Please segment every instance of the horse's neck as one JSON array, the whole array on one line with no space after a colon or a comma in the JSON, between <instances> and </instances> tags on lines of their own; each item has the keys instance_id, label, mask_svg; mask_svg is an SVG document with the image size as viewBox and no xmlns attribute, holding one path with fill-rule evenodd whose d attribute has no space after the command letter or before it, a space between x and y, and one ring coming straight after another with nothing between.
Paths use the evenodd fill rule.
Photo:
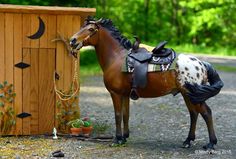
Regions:
<instances>
[{"instance_id":1,"label":"horse's neck","mask_svg":"<svg viewBox=\"0 0 236 159\"><path fill-rule=\"evenodd\" d=\"M103 29L100 29L102 30L98 33L100 34L99 36L98 43L95 47L98 59L98 60L103 71L104 71L113 63L119 59L121 59L123 55L122 52L124 52L124 48L122 48L117 40L113 38L109 32Z\"/></svg>"}]
</instances>

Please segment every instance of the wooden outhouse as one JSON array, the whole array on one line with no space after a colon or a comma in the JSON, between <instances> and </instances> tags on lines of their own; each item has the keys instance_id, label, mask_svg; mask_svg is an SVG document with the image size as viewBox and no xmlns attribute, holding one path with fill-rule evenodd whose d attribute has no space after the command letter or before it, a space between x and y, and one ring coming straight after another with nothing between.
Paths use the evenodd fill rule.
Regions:
<instances>
[{"instance_id":1,"label":"wooden outhouse","mask_svg":"<svg viewBox=\"0 0 236 159\"><path fill-rule=\"evenodd\" d=\"M30 116L21 118L17 117L16 119L16 123L10 134L25 135L51 133L54 126L55 126L56 96L54 90L53 76L55 69L60 76L60 79L57 84L60 89L69 89L73 77L72 76L73 72L72 57L68 55L65 45L61 42L51 42L60 35L66 38L70 38L75 32L79 30L85 18L89 15L95 14L95 8L61 7L24 6L8 5L0 5L0 84L4 81L13 84L13 88L16 95L13 105L16 115L20 115L21 113L30 114Z\"/></svg>"}]
</instances>

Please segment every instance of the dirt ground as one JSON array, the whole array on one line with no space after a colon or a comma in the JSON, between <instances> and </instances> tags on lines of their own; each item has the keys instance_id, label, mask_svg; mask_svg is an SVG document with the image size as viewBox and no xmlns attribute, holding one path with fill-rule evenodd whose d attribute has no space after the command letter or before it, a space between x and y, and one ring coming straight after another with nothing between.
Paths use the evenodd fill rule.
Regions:
<instances>
[{"instance_id":1,"label":"dirt ground","mask_svg":"<svg viewBox=\"0 0 236 159\"><path fill-rule=\"evenodd\" d=\"M219 72L221 77L224 81L225 85L220 94L208 100L207 103L212 108L215 131L218 138L218 144L215 146L216 150L211 152L202 150L202 146L208 142L208 135L206 125L201 116L199 116L196 133L196 138L191 148L185 149L181 147L183 142L187 136L189 128L189 114L181 95L174 96L170 95L154 99L140 99L137 101L131 101L130 114L130 137L126 145L122 147L110 147L111 142L96 142L82 141L75 139L60 138L59 140L52 140L51 137L40 137L0 138L0 158L52 158L51 152L58 150L64 151L65 158L115 158L119 159L128 158L142 158L146 159L157 158L162 159L166 158L181 159L189 158L202 159L209 158L220 159L224 158L226 159L235 158L236 154L236 77L236 73ZM103 122L110 126L106 133L114 136L115 130L115 126L114 113L111 99L104 86L101 75L91 77L82 78L80 96L80 104L82 116L93 115L97 121Z\"/></svg>"}]
</instances>

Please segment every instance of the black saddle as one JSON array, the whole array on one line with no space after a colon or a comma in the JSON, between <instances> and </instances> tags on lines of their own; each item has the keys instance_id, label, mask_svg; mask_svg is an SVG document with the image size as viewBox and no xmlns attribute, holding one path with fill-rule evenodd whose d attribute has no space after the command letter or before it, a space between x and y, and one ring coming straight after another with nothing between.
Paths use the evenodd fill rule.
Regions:
<instances>
[{"instance_id":1,"label":"black saddle","mask_svg":"<svg viewBox=\"0 0 236 159\"><path fill-rule=\"evenodd\" d=\"M137 88L145 88L147 83L147 79L148 65L149 63L163 66L164 65L168 65L168 67L161 67L161 72L162 70L163 72L162 68L167 68L164 70L167 70L172 62L173 62L176 56L175 52L171 49L167 48L163 48L167 42L165 41L163 42L162 42L150 52L146 49L137 47L137 42L134 42L135 46L135 51L133 48L128 55L128 67L133 69L132 80L132 87L130 95L131 99L136 100L139 98L138 91L137 93Z\"/></svg>"}]
</instances>

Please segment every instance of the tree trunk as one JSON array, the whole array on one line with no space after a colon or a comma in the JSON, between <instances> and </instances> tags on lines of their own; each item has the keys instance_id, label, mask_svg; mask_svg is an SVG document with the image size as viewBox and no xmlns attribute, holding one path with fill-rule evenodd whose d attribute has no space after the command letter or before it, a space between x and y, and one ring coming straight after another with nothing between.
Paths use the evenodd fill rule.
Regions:
<instances>
[{"instance_id":1,"label":"tree trunk","mask_svg":"<svg viewBox=\"0 0 236 159\"><path fill-rule=\"evenodd\" d=\"M177 41L177 44L181 44L180 43L181 29L179 24L178 17L178 13L179 1L177 0L172 0L172 23L174 27L175 25L176 30L176 34L177 38L176 37Z\"/></svg>"},{"instance_id":2,"label":"tree trunk","mask_svg":"<svg viewBox=\"0 0 236 159\"><path fill-rule=\"evenodd\" d=\"M144 3L144 10L145 8L144 13L144 18L145 16L144 22L145 26L144 33L144 40L147 41L148 41L149 37L148 39L148 25L149 11L149 6L150 0L145 0Z\"/></svg>"}]
</instances>

